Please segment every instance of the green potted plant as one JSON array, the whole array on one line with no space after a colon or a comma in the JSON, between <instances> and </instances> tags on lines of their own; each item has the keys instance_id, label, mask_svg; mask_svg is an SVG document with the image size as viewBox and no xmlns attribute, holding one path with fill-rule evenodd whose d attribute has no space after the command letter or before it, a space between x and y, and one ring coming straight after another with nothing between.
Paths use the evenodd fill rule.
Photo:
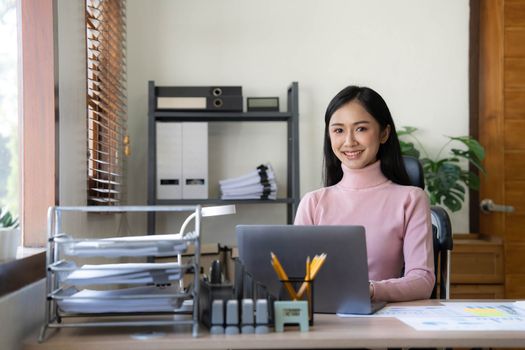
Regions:
<instances>
[{"instance_id":1,"label":"green potted plant","mask_svg":"<svg viewBox=\"0 0 525 350\"><path fill-rule=\"evenodd\" d=\"M463 169L460 164L461 160L473 165L481 172L485 173L482 163L485 153L483 146L476 140L469 136L464 136L454 137L446 136L448 140L439 151L435 157L431 158L422 144L415 134L418 128L408 126L400 128L397 133L400 139L402 154L415 157L419 159L423 168L426 189L429 194L431 205L443 205L453 212L460 210L465 199L465 194L468 189L479 190L479 177L475 172ZM446 147L451 144L460 146L462 148ZM412 141L416 142L417 146Z\"/></svg>"},{"instance_id":2,"label":"green potted plant","mask_svg":"<svg viewBox=\"0 0 525 350\"><path fill-rule=\"evenodd\" d=\"M0 260L8 260L15 259L16 257L17 250L21 243L20 236L20 232L18 219L11 214L9 210L4 208L0 210Z\"/></svg>"}]
</instances>

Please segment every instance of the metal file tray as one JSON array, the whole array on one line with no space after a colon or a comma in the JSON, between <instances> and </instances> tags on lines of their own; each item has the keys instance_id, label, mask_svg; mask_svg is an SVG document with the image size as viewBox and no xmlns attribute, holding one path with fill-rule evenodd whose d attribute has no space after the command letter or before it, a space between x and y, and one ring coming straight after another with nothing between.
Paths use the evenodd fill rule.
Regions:
<instances>
[{"instance_id":1,"label":"metal file tray","mask_svg":"<svg viewBox=\"0 0 525 350\"><path fill-rule=\"evenodd\" d=\"M183 236L179 234L132 237L125 237L102 239L74 239L70 235L62 234L55 238L55 242L61 244L65 255L83 257L144 257L151 256L160 257L171 256L184 253L196 237L196 233L192 232Z\"/></svg>"},{"instance_id":2,"label":"metal file tray","mask_svg":"<svg viewBox=\"0 0 525 350\"><path fill-rule=\"evenodd\" d=\"M66 260L61 260L47 267L49 270L56 273L60 282L64 284L77 286L84 285L130 284L145 284L166 285L178 281L183 277L183 273L187 272L193 268L193 263L181 264L177 262L169 263L129 263L84 265L78 266L75 262Z\"/></svg>"},{"instance_id":3,"label":"metal file tray","mask_svg":"<svg viewBox=\"0 0 525 350\"><path fill-rule=\"evenodd\" d=\"M192 295L186 291L182 290L177 286L164 287L148 286L143 286L139 287L125 288L114 290L96 290L86 289L80 290L74 287L70 287L65 289L60 289L50 295L51 298L57 301L59 312L63 315L70 314L98 314L121 313L170 313L180 311L184 300L188 299Z\"/></svg>"},{"instance_id":4,"label":"metal file tray","mask_svg":"<svg viewBox=\"0 0 525 350\"><path fill-rule=\"evenodd\" d=\"M48 212L48 239L46 257L46 294L45 321L40 334L39 341L44 341L48 328L78 327L148 326L185 325L190 326L193 336L198 336L198 306L199 292L201 208L200 204L190 206L126 206L82 207L51 207ZM182 225L179 232L162 235L127 236L123 237L101 237L100 233L93 234L98 238L89 239L63 229L63 217L70 213L76 214L93 212L127 214L141 212L149 215L153 212L187 212L188 216ZM154 262L154 257L165 257L170 256L174 258L173 262L159 263ZM183 263L181 255L188 250L193 252L192 258ZM188 223L195 219L195 231L186 233L185 229ZM184 275L193 273L191 281L184 284ZM179 331L182 327L173 327Z\"/></svg>"}]
</instances>

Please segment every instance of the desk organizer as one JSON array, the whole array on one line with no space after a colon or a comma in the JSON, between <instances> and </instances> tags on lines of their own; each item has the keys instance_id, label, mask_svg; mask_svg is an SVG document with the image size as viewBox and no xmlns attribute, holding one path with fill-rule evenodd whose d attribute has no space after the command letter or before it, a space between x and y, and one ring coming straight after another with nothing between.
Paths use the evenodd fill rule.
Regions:
<instances>
[{"instance_id":1,"label":"desk organizer","mask_svg":"<svg viewBox=\"0 0 525 350\"><path fill-rule=\"evenodd\" d=\"M225 306L228 300L234 299L233 289L233 285L229 284L213 284L207 281L200 281L200 293L199 297L200 315L200 320L204 326L208 328L212 328L212 305L215 300L222 300Z\"/></svg>"},{"instance_id":2,"label":"desk organizer","mask_svg":"<svg viewBox=\"0 0 525 350\"><path fill-rule=\"evenodd\" d=\"M193 337L198 335L198 327L199 273L194 273L192 282L185 286L182 279L187 272L200 270L199 260L200 250L201 206L109 206L87 207L51 207L48 212L48 237L46 261L46 293L45 322L41 330L39 341L43 341L48 328L77 327L191 325ZM65 213L96 213L165 212L189 212L190 214L179 233L153 236L134 236L99 239L77 239L74 233L65 233L63 229L62 218ZM168 263L119 263L119 258L147 260L163 256L177 256L176 262ZM88 261L93 258L108 260L117 263L103 264L80 265L79 261ZM183 265L181 256L190 246L193 251L193 258ZM195 231L187 233L183 232L187 222L193 217L195 221Z\"/></svg>"},{"instance_id":3,"label":"desk organizer","mask_svg":"<svg viewBox=\"0 0 525 350\"><path fill-rule=\"evenodd\" d=\"M313 326L314 316L313 309L314 311L314 280L306 280L301 277L289 277L288 280L281 280L281 288L279 292L279 301L290 301L294 300L306 302L307 306L307 312L306 314L309 326ZM291 298L289 294L290 289L295 292L296 299ZM277 324L277 317L275 317L275 321Z\"/></svg>"}]
</instances>

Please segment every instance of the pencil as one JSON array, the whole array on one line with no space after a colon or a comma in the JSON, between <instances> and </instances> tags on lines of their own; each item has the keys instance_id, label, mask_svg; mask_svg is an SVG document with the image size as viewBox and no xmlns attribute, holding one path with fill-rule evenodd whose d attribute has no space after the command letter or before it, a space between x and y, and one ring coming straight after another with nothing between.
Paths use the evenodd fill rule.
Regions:
<instances>
[{"instance_id":1,"label":"pencil","mask_svg":"<svg viewBox=\"0 0 525 350\"><path fill-rule=\"evenodd\" d=\"M302 283L300 288L297 293L297 298L300 299L304 293L309 287L309 283L311 283L311 267L315 260L314 256L314 260L310 261L310 257L308 256L306 261L306 265L304 282Z\"/></svg>"},{"instance_id":2,"label":"pencil","mask_svg":"<svg viewBox=\"0 0 525 350\"><path fill-rule=\"evenodd\" d=\"M292 300L297 300L297 295L290 282L287 275L279 261L276 256L272 251L271 254L271 263L279 279L283 282L286 289Z\"/></svg>"},{"instance_id":3,"label":"pencil","mask_svg":"<svg viewBox=\"0 0 525 350\"><path fill-rule=\"evenodd\" d=\"M320 269L324 263L327 255L324 253L317 259L315 259L315 263L313 268L312 269L311 278L314 279Z\"/></svg>"}]
</instances>

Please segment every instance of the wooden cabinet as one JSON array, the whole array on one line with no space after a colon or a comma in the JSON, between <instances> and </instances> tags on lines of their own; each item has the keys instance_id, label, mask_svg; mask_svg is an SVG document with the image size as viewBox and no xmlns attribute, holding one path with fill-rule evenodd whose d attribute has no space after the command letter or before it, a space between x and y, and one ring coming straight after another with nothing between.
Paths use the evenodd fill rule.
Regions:
<instances>
[{"instance_id":1,"label":"wooden cabinet","mask_svg":"<svg viewBox=\"0 0 525 350\"><path fill-rule=\"evenodd\" d=\"M505 280L503 256L503 243L500 237L492 237L473 234L456 234L453 236L454 242L454 246L451 256L451 285L450 290L451 298L456 299L495 299L504 297L504 284Z\"/></svg>"}]
</instances>

